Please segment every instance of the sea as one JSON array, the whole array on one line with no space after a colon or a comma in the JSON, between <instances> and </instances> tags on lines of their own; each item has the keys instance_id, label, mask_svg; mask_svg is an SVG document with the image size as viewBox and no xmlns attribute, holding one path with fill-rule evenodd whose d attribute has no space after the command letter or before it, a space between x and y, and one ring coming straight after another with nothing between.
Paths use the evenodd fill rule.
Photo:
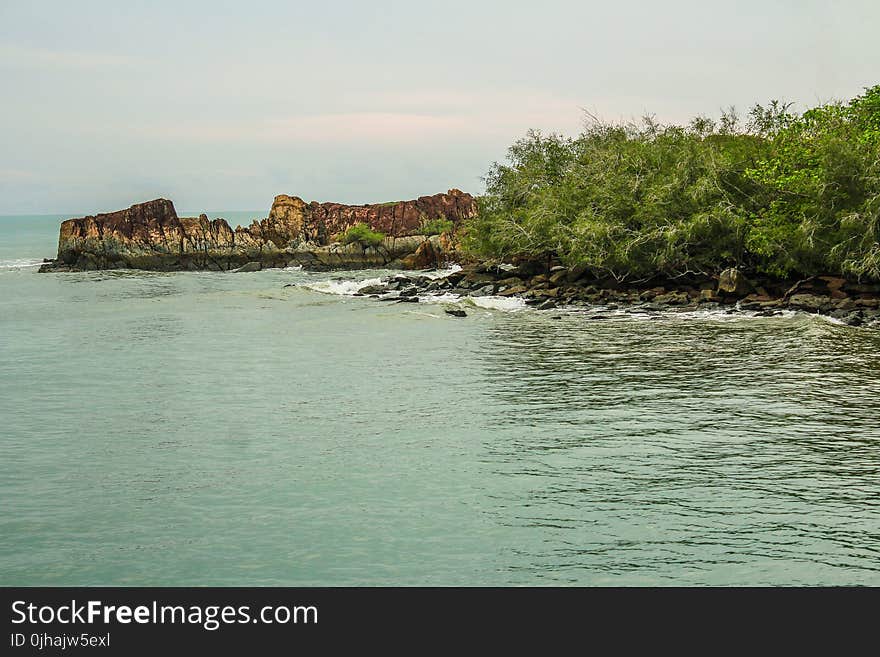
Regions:
<instances>
[{"instance_id":1,"label":"sea","mask_svg":"<svg viewBox=\"0 0 880 657\"><path fill-rule=\"evenodd\" d=\"M247 273L114 271L38 274L38 264L56 251L60 216L0 216L0 585L397 585L630 586L709 585L880 585L880 332L794 312L771 318L719 311L636 313L610 307L537 311L511 299L427 298L416 304L354 296L358 289L391 271L311 272L286 268ZM234 223L247 223L261 213L219 213ZM465 309L463 319L444 312Z\"/></svg>"}]
</instances>

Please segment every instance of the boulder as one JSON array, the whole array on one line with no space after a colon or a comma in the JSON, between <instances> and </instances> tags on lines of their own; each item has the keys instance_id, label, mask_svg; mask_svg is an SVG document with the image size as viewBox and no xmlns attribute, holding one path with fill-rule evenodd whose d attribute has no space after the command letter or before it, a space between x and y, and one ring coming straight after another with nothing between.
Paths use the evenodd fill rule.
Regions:
<instances>
[{"instance_id":1,"label":"boulder","mask_svg":"<svg viewBox=\"0 0 880 657\"><path fill-rule=\"evenodd\" d=\"M683 292L671 292L654 297L653 301L658 304L673 305L682 305L687 304L690 300L687 294Z\"/></svg>"},{"instance_id":2,"label":"boulder","mask_svg":"<svg viewBox=\"0 0 880 657\"><path fill-rule=\"evenodd\" d=\"M379 284L381 285L369 285L362 287L358 289L358 293L365 295L375 295L387 293L389 290L387 286Z\"/></svg>"},{"instance_id":3,"label":"boulder","mask_svg":"<svg viewBox=\"0 0 880 657\"><path fill-rule=\"evenodd\" d=\"M824 276L820 276L818 280L824 281L828 289L828 291L832 293L836 291L841 290L846 283L845 279L840 277Z\"/></svg>"},{"instance_id":4,"label":"boulder","mask_svg":"<svg viewBox=\"0 0 880 657\"><path fill-rule=\"evenodd\" d=\"M510 287L498 292L498 296L509 297L519 295L526 293L529 289L524 286L520 285L516 286Z\"/></svg>"},{"instance_id":5,"label":"boulder","mask_svg":"<svg viewBox=\"0 0 880 657\"><path fill-rule=\"evenodd\" d=\"M573 283L584 277L588 271L588 267L585 265L575 265L568 270L567 277L567 282Z\"/></svg>"},{"instance_id":6,"label":"boulder","mask_svg":"<svg viewBox=\"0 0 880 657\"><path fill-rule=\"evenodd\" d=\"M828 307L833 307L831 298L827 296L821 296L806 293L802 294L794 294L788 300L788 306L791 308L811 312L816 312Z\"/></svg>"},{"instance_id":7,"label":"boulder","mask_svg":"<svg viewBox=\"0 0 880 657\"><path fill-rule=\"evenodd\" d=\"M717 290L720 294L731 296L745 296L752 288L751 284L742 272L735 268L729 268L720 273Z\"/></svg>"},{"instance_id":8,"label":"boulder","mask_svg":"<svg viewBox=\"0 0 880 657\"><path fill-rule=\"evenodd\" d=\"M439 249L435 247L434 243L430 239L424 241L418 246L413 254L402 259L401 264L402 268L407 269L428 269L437 268L441 266L442 255Z\"/></svg>"},{"instance_id":9,"label":"boulder","mask_svg":"<svg viewBox=\"0 0 880 657\"><path fill-rule=\"evenodd\" d=\"M491 296L494 292L494 286L490 284L477 288L470 290L469 296L479 297L482 296Z\"/></svg>"}]
</instances>

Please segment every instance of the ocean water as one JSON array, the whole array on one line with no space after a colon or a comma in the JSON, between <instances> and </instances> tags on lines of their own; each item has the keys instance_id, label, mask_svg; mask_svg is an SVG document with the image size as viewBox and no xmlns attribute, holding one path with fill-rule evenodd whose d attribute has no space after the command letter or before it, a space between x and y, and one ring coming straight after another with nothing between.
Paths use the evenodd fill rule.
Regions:
<instances>
[{"instance_id":1,"label":"ocean water","mask_svg":"<svg viewBox=\"0 0 880 657\"><path fill-rule=\"evenodd\" d=\"M804 315L763 318L704 313L640 315L606 312L600 322L577 312L539 312L498 300L396 304L350 295L379 272L314 273L286 270L240 273L107 272L38 274L33 264L55 252L59 217L0 217L0 585L649 585L880 584L880 331L842 326ZM466 309L469 317L457 319L442 312L452 302Z\"/></svg>"}]
</instances>

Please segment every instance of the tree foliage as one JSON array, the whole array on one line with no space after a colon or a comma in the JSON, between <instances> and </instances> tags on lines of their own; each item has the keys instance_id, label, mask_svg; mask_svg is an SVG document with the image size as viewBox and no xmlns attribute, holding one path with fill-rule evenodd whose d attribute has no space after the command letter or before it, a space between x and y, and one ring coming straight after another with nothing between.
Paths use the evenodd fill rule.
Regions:
<instances>
[{"instance_id":1,"label":"tree foliage","mask_svg":"<svg viewBox=\"0 0 880 657\"><path fill-rule=\"evenodd\" d=\"M725 111L718 121L699 116L686 126L660 125L650 116L637 123L611 124L591 120L576 139L530 132L510 148L507 163L495 163L486 178L487 194L479 200L479 213L467 226L465 245L478 254L498 257L555 253L570 265L582 264L600 275L609 274L619 279L645 278L657 274L676 276L689 272L710 273L734 265L778 276L842 273L851 276L880 279L880 225L880 87L873 87L848 103L831 103L797 115L779 101L753 108L745 126L733 110Z\"/></svg>"},{"instance_id":2,"label":"tree foliage","mask_svg":"<svg viewBox=\"0 0 880 657\"><path fill-rule=\"evenodd\" d=\"M358 243L366 247L375 247L381 244L386 236L383 233L374 231L366 224L361 222L353 225L346 230L341 236L339 240L344 244Z\"/></svg>"}]
</instances>

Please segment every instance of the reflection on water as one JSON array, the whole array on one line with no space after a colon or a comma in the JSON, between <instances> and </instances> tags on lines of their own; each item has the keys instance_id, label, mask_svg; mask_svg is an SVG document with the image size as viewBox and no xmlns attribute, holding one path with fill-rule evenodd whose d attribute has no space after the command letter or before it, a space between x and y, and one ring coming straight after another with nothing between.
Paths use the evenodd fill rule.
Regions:
<instances>
[{"instance_id":1,"label":"reflection on water","mask_svg":"<svg viewBox=\"0 0 880 657\"><path fill-rule=\"evenodd\" d=\"M880 355L877 334L849 330L814 319L796 318L726 323L681 321L671 317L656 322L624 320L585 324L578 316L558 320L507 318L493 325L478 356L485 367L487 393L504 412L496 416L509 441L493 433L485 448L496 473L510 481L496 497L498 521L509 523L533 539L511 548L512 568L525 581L537 576L550 581L748 583L848 581L877 583L880 570Z\"/></svg>"}]
</instances>

